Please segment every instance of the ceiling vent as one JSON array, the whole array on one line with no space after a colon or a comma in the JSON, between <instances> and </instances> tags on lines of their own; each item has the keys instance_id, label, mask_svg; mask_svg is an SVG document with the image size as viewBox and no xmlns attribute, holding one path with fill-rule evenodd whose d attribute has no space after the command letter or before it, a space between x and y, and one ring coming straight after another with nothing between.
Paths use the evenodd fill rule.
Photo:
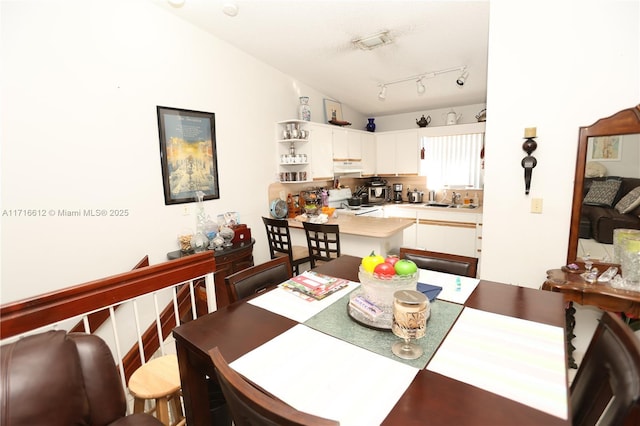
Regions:
<instances>
[{"instance_id":1,"label":"ceiling vent","mask_svg":"<svg viewBox=\"0 0 640 426\"><path fill-rule=\"evenodd\" d=\"M357 47L362 50L372 50L379 47L392 43L393 41L390 36L388 31L383 31L383 32L353 40L352 43Z\"/></svg>"}]
</instances>

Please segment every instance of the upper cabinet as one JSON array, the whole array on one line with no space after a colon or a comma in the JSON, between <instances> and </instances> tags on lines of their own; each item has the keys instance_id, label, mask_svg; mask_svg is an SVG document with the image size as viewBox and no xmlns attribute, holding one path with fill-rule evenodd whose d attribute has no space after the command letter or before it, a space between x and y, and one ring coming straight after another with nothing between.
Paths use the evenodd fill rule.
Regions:
<instances>
[{"instance_id":1,"label":"upper cabinet","mask_svg":"<svg viewBox=\"0 0 640 426\"><path fill-rule=\"evenodd\" d=\"M376 146L376 137L374 133L368 132L360 133L361 137L361 143L362 153L361 157L362 173L363 176L370 176L375 175L377 166L376 161L377 157Z\"/></svg>"},{"instance_id":2,"label":"upper cabinet","mask_svg":"<svg viewBox=\"0 0 640 426\"><path fill-rule=\"evenodd\" d=\"M363 177L376 175L389 176L418 176L420 169L420 137L484 132L484 123L478 123L375 133L329 125L298 120L287 120L277 123L277 132L280 181L285 182L314 181L332 180L336 176L344 176Z\"/></svg>"},{"instance_id":3,"label":"upper cabinet","mask_svg":"<svg viewBox=\"0 0 640 426\"><path fill-rule=\"evenodd\" d=\"M392 175L396 176L407 175L417 175L419 171L419 143L417 130L407 130L405 131L398 131L378 133L376 136L376 172L380 175Z\"/></svg>"},{"instance_id":4,"label":"upper cabinet","mask_svg":"<svg viewBox=\"0 0 640 426\"><path fill-rule=\"evenodd\" d=\"M332 142L333 150L333 167L334 175L341 176L347 176L360 177L362 172L362 141L361 137L364 132L356 130L347 129L338 127L334 127L332 131L333 138Z\"/></svg>"},{"instance_id":5,"label":"upper cabinet","mask_svg":"<svg viewBox=\"0 0 640 426\"><path fill-rule=\"evenodd\" d=\"M311 179L315 181L320 180L332 180L334 175L333 170L333 129L326 125L313 123L309 123L310 134L309 139L311 147Z\"/></svg>"},{"instance_id":6,"label":"upper cabinet","mask_svg":"<svg viewBox=\"0 0 640 426\"><path fill-rule=\"evenodd\" d=\"M337 162L345 162L360 161L362 158L362 149L361 132L339 128L333 129L333 160Z\"/></svg>"}]
</instances>

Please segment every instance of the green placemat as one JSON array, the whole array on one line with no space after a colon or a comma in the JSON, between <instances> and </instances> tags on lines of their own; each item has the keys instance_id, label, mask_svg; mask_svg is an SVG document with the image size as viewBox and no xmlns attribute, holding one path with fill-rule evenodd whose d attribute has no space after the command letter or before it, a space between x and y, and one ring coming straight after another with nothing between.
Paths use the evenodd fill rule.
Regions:
<instances>
[{"instance_id":1,"label":"green placemat","mask_svg":"<svg viewBox=\"0 0 640 426\"><path fill-rule=\"evenodd\" d=\"M347 312L347 307L349 300L349 293L308 320L304 324L312 328L378 354L417 368L423 369L426 365L464 307L458 304L437 300L431 303L431 314L427 324L426 336L414 342L422 347L424 352L422 356L414 360L404 360L394 355L391 349L392 345L400 339L390 331L381 331L363 326L351 319Z\"/></svg>"}]
</instances>

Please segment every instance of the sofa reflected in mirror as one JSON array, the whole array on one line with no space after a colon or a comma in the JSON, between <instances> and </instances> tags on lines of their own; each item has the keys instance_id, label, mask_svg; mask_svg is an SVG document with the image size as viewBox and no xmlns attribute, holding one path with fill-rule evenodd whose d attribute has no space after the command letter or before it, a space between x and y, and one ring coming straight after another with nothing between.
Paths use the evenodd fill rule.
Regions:
<instances>
[{"instance_id":1,"label":"sofa reflected in mirror","mask_svg":"<svg viewBox=\"0 0 640 426\"><path fill-rule=\"evenodd\" d=\"M640 229L640 178L634 177L602 176L604 177L585 177L583 193L584 197L581 213L580 222L578 257L583 257L587 252L592 257L606 261L614 260L611 255L615 229ZM596 243L603 246L597 251ZM589 242L585 240L594 240Z\"/></svg>"},{"instance_id":2,"label":"sofa reflected in mirror","mask_svg":"<svg viewBox=\"0 0 640 426\"><path fill-rule=\"evenodd\" d=\"M580 128L574 186L570 232L567 256L567 263L581 260L586 254L598 263L613 263L613 231L620 228L631 229L640 229L640 104L634 107L622 110L591 125Z\"/></svg>"}]
</instances>

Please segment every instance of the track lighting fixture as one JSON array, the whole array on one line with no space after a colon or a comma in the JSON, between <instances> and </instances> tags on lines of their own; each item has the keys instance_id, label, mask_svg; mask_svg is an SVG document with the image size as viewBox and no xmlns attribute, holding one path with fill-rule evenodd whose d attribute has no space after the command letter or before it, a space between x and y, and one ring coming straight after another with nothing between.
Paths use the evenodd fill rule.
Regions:
<instances>
[{"instance_id":1,"label":"track lighting fixture","mask_svg":"<svg viewBox=\"0 0 640 426\"><path fill-rule=\"evenodd\" d=\"M386 85L382 85L381 88L380 93L379 91L378 97L380 101L384 101L386 98Z\"/></svg>"},{"instance_id":2,"label":"track lighting fixture","mask_svg":"<svg viewBox=\"0 0 640 426\"><path fill-rule=\"evenodd\" d=\"M379 101L382 101L386 99L386 90L387 86L408 81L415 81L417 93L420 95L424 94L426 90L423 80L427 78L433 78L440 74L452 72L461 72L460 77L455 81L459 86L463 86L468 76L467 65L457 67L434 71L388 82L379 84L380 90L378 94Z\"/></svg>"},{"instance_id":3,"label":"track lighting fixture","mask_svg":"<svg viewBox=\"0 0 640 426\"><path fill-rule=\"evenodd\" d=\"M462 73L458 79L456 80L456 84L459 86L463 86L465 83L469 73L468 72L465 68Z\"/></svg>"}]
</instances>

